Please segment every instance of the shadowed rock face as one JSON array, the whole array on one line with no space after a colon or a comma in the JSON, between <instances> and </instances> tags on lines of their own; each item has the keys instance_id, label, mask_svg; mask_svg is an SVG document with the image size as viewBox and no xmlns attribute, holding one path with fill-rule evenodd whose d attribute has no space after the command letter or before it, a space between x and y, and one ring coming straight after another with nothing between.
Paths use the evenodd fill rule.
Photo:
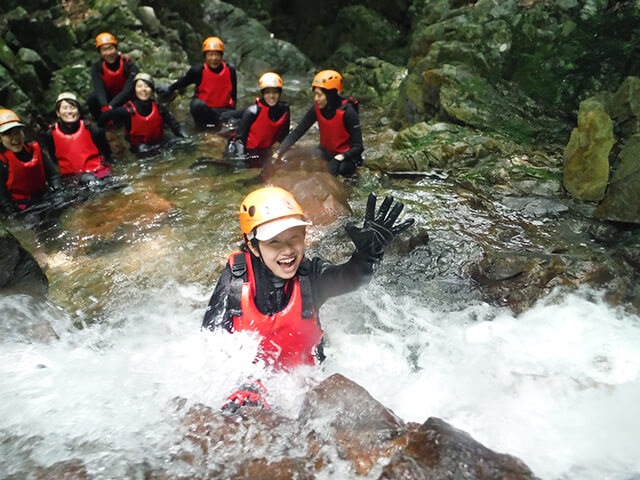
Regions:
<instances>
[{"instance_id":1,"label":"shadowed rock face","mask_svg":"<svg viewBox=\"0 0 640 480\"><path fill-rule=\"evenodd\" d=\"M17 239L0 225L0 293L23 293L35 296L46 296L48 292L48 280L33 256L22 247Z\"/></svg>"}]
</instances>

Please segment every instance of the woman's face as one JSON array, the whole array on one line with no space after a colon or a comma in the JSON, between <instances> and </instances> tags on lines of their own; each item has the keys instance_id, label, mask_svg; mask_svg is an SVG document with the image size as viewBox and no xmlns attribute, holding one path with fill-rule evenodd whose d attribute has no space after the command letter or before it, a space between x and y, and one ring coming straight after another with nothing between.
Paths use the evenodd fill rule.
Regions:
<instances>
[{"instance_id":1,"label":"woman's face","mask_svg":"<svg viewBox=\"0 0 640 480\"><path fill-rule=\"evenodd\" d=\"M11 151L15 153L22 151L24 144L25 137L24 136L24 132L22 127L15 127L5 132L0 134L0 139L3 145L6 149Z\"/></svg>"},{"instance_id":2,"label":"woman's face","mask_svg":"<svg viewBox=\"0 0 640 480\"><path fill-rule=\"evenodd\" d=\"M268 88L263 89L262 93L264 101L268 106L272 107L278 103L280 96L280 90L277 88L268 87Z\"/></svg>"},{"instance_id":3,"label":"woman's face","mask_svg":"<svg viewBox=\"0 0 640 480\"><path fill-rule=\"evenodd\" d=\"M327 104L327 99L325 94L320 87L315 87L313 91L314 93L314 100L320 109L324 108Z\"/></svg>"},{"instance_id":4,"label":"woman's face","mask_svg":"<svg viewBox=\"0 0 640 480\"><path fill-rule=\"evenodd\" d=\"M288 229L276 236L268 240L258 242L259 250L255 249L250 242L249 247L254 254L260 258L273 274L282 279L290 279L295 275L304 256L305 250L305 240L306 226L297 226Z\"/></svg>"},{"instance_id":5,"label":"woman's face","mask_svg":"<svg viewBox=\"0 0 640 480\"><path fill-rule=\"evenodd\" d=\"M143 80L138 80L135 85L135 91L136 97L142 101L145 101L150 99L153 93L153 89Z\"/></svg>"},{"instance_id":6,"label":"woman's face","mask_svg":"<svg viewBox=\"0 0 640 480\"><path fill-rule=\"evenodd\" d=\"M57 115L60 120L66 123L73 123L79 120L80 116L79 110L77 106L74 102L70 102L63 99L60 103L56 112Z\"/></svg>"}]
</instances>

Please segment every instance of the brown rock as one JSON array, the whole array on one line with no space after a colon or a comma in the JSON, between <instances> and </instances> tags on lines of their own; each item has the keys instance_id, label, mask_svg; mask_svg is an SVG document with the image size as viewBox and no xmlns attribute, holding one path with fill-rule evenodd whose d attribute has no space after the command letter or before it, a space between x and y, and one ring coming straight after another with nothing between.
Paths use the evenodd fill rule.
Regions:
<instances>
[{"instance_id":1,"label":"brown rock","mask_svg":"<svg viewBox=\"0 0 640 480\"><path fill-rule=\"evenodd\" d=\"M374 399L365 389L339 374L334 374L307 394L298 420L304 424L312 420L316 426L319 421L333 431L333 437L340 456L352 462L357 473L365 476L382 458L389 458L396 452L405 446L407 427L405 423L391 411Z\"/></svg>"},{"instance_id":2,"label":"brown rock","mask_svg":"<svg viewBox=\"0 0 640 480\"><path fill-rule=\"evenodd\" d=\"M396 454L380 475L379 480L412 479L446 480L459 479L523 480L536 478L528 467L520 460L512 456L498 453L483 446L466 433L437 418L429 418L419 429L408 433L408 445L403 451Z\"/></svg>"}]
</instances>

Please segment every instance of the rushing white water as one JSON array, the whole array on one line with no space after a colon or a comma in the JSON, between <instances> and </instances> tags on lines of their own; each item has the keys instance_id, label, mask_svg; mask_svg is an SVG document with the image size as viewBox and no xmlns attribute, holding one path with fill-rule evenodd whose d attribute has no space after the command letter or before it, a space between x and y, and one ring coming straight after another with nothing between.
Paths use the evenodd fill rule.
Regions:
<instances>
[{"instance_id":1,"label":"rushing white water","mask_svg":"<svg viewBox=\"0 0 640 480\"><path fill-rule=\"evenodd\" d=\"M311 375L317 381L337 371L357 382L406 421L424 422L430 416L439 417L466 431L488 447L520 457L543 479L629 479L640 473L640 418L636 412L640 401L640 320L604 305L591 291L548 300L516 319L506 311L478 303L456 312L434 312L412 297L392 300L376 282L358 292L332 300L322 310L323 325L329 339L326 362L319 369L272 379L269 385L275 408L294 413L306 392L304 375ZM0 477L73 458L81 458L97 479L106 470L109 478L127 478L126 465L140 461L159 462L175 440L173 407L176 396L218 407L244 376L260 373L252 362L257 342L244 335L200 333L199 326L210 287L169 284L162 290L140 291L137 301L111 305L108 322L80 330L71 327L69 318L54 308L35 311L23 296L6 297L0 300L0 315L4 318L36 315L49 319L61 338L48 343L32 343L5 334L0 347Z\"/></svg>"}]
</instances>

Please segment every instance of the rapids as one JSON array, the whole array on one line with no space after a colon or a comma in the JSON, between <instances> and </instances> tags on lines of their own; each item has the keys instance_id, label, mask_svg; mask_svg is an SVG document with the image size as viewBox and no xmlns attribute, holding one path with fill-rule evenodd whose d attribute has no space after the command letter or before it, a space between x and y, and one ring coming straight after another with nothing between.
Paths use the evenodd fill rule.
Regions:
<instances>
[{"instance_id":1,"label":"rapids","mask_svg":"<svg viewBox=\"0 0 640 480\"><path fill-rule=\"evenodd\" d=\"M224 144L217 137L200 133L195 139L177 144L154 157L138 160L127 157L113 168L120 189L95 194L43 221L6 224L43 265L51 283L50 299L45 305L19 295L0 297L0 478L73 458L82 459L93 478L136 478L135 465L147 464L180 470L171 463L179 428L175 406L179 399L218 407L247 375L261 375L273 396L272 405L294 418L308 388L336 371L355 381L406 421L421 422L434 415L466 431L489 448L518 456L542 479L628 480L640 476L640 415L640 321L637 317L606 305L600 292L583 289L569 292L558 290L517 318L508 310L484 304L463 267L481 255L482 245L528 247L544 236L544 227L533 235L514 217L496 230L494 218L474 208L468 193L437 177L418 180L380 178L365 170L358 179L345 181L357 221L369 190L396 196L407 204L406 212L427 228L431 241L403 256L391 249L370 286L327 302L320 314L328 340L325 363L315 370L305 369L288 376L267 374L252 362L258 343L249 335L200 332L200 324L208 299L228 254L237 246L236 208L243 196L254 187L257 173L210 161L193 165L198 158L218 158ZM310 252L336 262L346 259L351 247L341 228L344 218L331 225L310 228ZM41 319L49 322L59 337L46 342L32 341L27 327ZM555 221L542 221L545 228L556 228ZM346 465L340 475L350 476Z\"/></svg>"}]
</instances>

